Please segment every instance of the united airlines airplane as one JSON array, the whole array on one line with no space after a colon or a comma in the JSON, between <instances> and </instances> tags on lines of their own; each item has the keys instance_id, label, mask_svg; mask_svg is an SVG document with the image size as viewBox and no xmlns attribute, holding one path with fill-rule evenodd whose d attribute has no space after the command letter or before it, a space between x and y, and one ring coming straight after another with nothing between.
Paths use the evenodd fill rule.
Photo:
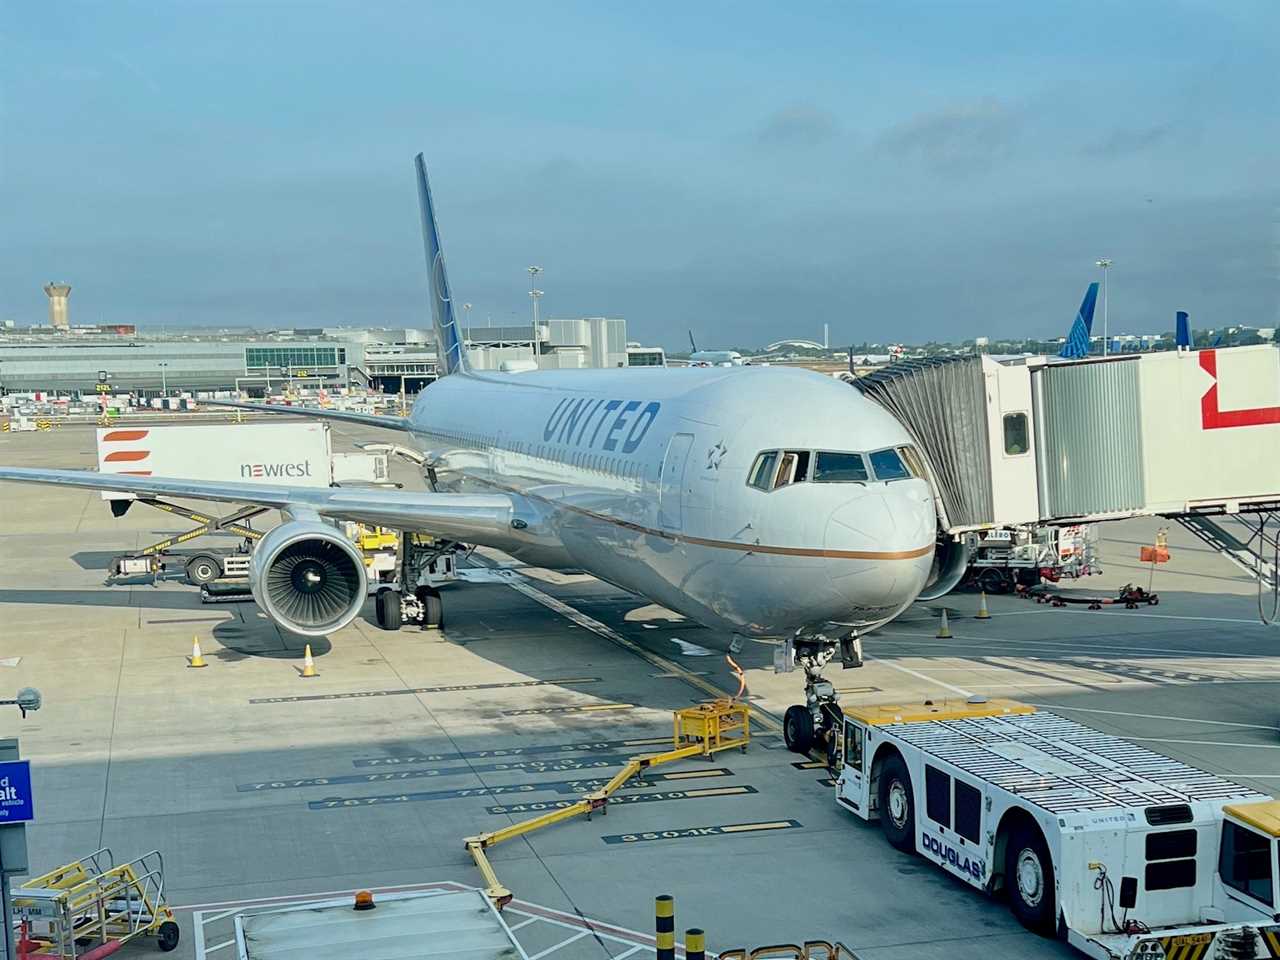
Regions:
<instances>
[{"instance_id":1,"label":"united airlines airplane","mask_svg":"<svg viewBox=\"0 0 1280 960\"><path fill-rule=\"evenodd\" d=\"M259 542L249 567L253 594L266 615L286 629L311 637L337 631L360 614L369 593L361 554L334 523L349 520L433 535L437 542L491 546L532 565L580 569L706 625L745 638L780 642L810 678L810 714L821 723L813 686L837 650L847 665L859 664L857 637L899 615L932 583L942 593L964 570L939 543L931 486L908 432L888 412L837 380L808 371L763 367L490 373L470 370L455 318L423 157L417 156L416 170L441 379L420 394L409 417L390 417L244 404L255 409L326 417L401 431L420 454L430 493L371 489L323 489L0 466L0 479L267 506L281 510L285 519ZM396 628L406 617L437 624L441 618L439 593L411 571L402 571L400 589L377 596L378 622Z\"/></svg>"}]
</instances>

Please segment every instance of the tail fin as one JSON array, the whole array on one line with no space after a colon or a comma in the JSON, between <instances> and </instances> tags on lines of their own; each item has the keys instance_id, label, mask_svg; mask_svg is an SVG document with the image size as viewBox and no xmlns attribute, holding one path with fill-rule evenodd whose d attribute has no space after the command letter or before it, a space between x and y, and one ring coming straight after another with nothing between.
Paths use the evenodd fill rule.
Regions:
<instances>
[{"instance_id":1,"label":"tail fin","mask_svg":"<svg viewBox=\"0 0 1280 960\"><path fill-rule=\"evenodd\" d=\"M1088 355L1090 347L1090 337L1099 284L1095 282L1090 284L1059 356L1070 359L1079 359Z\"/></svg>"},{"instance_id":2,"label":"tail fin","mask_svg":"<svg viewBox=\"0 0 1280 960\"><path fill-rule=\"evenodd\" d=\"M425 254L428 271L434 333L437 341L438 365L443 375L457 372L466 373L470 371L459 327L455 319L448 280L423 156L420 152L415 159Z\"/></svg>"},{"instance_id":3,"label":"tail fin","mask_svg":"<svg viewBox=\"0 0 1280 960\"><path fill-rule=\"evenodd\" d=\"M1177 311L1176 316L1176 336L1175 334L1176 347L1183 349L1190 349L1192 345L1188 314L1184 311Z\"/></svg>"},{"instance_id":4,"label":"tail fin","mask_svg":"<svg viewBox=\"0 0 1280 960\"><path fill-rule=\"evenodd\" d=\"M694 338L691 328L688 332L690 342L693 353L699 352Z\"/></svg>"}]
</instances>

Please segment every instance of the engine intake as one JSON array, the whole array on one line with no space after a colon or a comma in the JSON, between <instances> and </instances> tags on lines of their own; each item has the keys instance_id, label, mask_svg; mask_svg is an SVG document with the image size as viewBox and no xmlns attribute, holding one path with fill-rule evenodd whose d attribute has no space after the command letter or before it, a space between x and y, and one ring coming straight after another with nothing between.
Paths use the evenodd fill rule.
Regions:
<instances>
[{"instance_id":1,"label":"engine intake","mask_svg":"<svg viewBox=\"0 0 1280 960\"><path fill-rule=\"evenodd\" d=\"M295 633L306 636L323 636L343 628L359 614L367 595L367 580L362 556L353 543L332 527L317 521L290 521L276 527L263 537L254 552L249 567L250 585L256 602L274 622Z\"/></svg>"}]
</instances>

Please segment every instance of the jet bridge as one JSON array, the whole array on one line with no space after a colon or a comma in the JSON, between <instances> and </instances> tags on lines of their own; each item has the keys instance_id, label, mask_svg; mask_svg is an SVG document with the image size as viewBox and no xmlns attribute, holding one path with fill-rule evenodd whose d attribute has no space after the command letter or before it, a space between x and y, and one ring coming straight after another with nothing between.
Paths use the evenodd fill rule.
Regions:
<instances>
[{"instance_id":1,"label":"jet bridge","mask_svg":"<svg viewBox=\"0 0 1280 960\"><path fill-rule=\"evenodd\" d=\"M1270 345L1115 356L1071 361L1037 357L1000 362L986 356L917 359L899 362L851 383L897 417L912 434L929 465L941 530L953 535L994 527L1073 524L1140 516L1173 518L1274 585L1277 541L1266 529L1280 505L1280 349Z\"/></svg>"}]
</instances>

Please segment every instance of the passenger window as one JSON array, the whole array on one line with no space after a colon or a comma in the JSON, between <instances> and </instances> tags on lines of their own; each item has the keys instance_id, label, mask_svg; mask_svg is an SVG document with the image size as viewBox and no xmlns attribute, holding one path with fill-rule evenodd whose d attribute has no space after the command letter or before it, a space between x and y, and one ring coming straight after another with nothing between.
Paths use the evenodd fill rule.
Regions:
<instances>
[{"instance_id":1,"label":"passenger window","mask_svg":"<svg viewBox=\"0 0 1280 960\"><path fill-rule=\"evenodd\" d=\"M957 779L954 784L955 820L955 830L963 838L973 843L979 843L981 834L981 813L982 797L980 791L968 784Z\"/></svg>"},{"instance_id":2,"label":"passenger window","mask_svg":"<svg viewBox=\"0 0 1280 960\"><path fill-rule=\"evenodd\" d=\"M1004 453L1011 456L1024 454L1029 451L1028 428L1028 419L1026 413L1017 413L1013 414L1006 414L1003 418Z\"/></svg>"},{"instance_id":3,"label":"passenger window","mask_svg":"<svg viewBox=\"0 0 1280 960\"><path fill-rule=\"evenodd\" d=\"M1270 906L1273 900L1273 884L1270 840L1254 831L1224 820L1219 869L1221 879L1227 885Z\"/></svg>"},{"instance_id":4,"label":"passenger window","mask_svg":"<svg viewBox=\"0 0 1280 960\"><path fill-rule=\"evenodd\" d=\"M945 827L951 827L951 777L933 766L926 765L926 812L929 819Z\"/></svg>"},{"instance_id":5,"label":"passenger window","mask_svg":"<svg viewBox=\"0 0 1280 960\"><path fill-rule=\"evenodd\" d=\"M748 481L750 486L766 491L771 488L774 472L778 457L778 451L768 451L758 455Z\"/></svg>"},{"instance_id":6,"label":"passenger window","mask_svg":"<svg viewBox=\"0 0 1280 960\"><path fill-rule=\"evenodd\" d=\"M814 482L866 482L869 477L864 459L860 454L852 453L820 452L815 454Z\"/></svg>"},{"instance_id":7,"label":"passenger window","mask_svg":"<svg viewBox=\"0 0 1280 960\"><path fill-rule=\"evenodd\" d=\"M869 458L877 480L884 481L909 478L911 475L898 454L895 450L890 449L870 453Z\"/></svg>"}]
</instances>

